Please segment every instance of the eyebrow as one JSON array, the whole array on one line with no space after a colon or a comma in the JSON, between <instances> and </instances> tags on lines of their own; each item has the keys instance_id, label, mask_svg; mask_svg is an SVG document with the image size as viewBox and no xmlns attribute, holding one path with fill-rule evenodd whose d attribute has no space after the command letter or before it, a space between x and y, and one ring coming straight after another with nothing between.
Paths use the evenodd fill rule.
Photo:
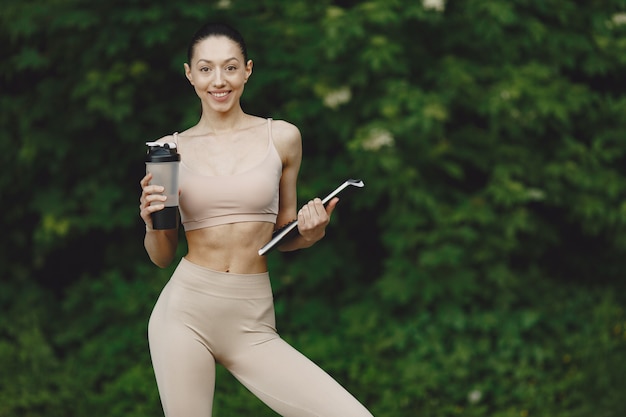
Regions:
<instances>
[{"instance_id":1,"label":"eyebrow","mask_svg":"<svg viewBox=\"0 0 626 417\"><path fill-rule=\"evenodd\" d=\"M197 63L198 64L202 62L211 63L209 64L213 63L213 61L201 58L201 59L198 60ZM234 60L238 62L240 61L235 57L232 57L225 60L223 61L225 62L229 62Z\"/></svg>"}]
</instances>

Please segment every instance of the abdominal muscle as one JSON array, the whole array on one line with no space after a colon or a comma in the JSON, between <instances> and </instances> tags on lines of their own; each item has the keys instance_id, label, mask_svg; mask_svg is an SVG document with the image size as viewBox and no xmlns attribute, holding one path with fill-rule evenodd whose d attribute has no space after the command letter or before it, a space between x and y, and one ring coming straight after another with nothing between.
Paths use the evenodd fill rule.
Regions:
<instances>
[{"instance_id":1,"label":"abdominal muscle","mask_svg":"<svg viewBox=\"0 0 626 417\"><path fill-rule=\"evenodd\" d=\"M270 240L274 227L273 223L261 222L242 222L222 225L199 229L185 232L188 245L188 252L185 258L192 263L218 271L245 274L263 273L267 271L267 265L265 256L258 256L258 250Z\"/></svg>"}]
</instances>

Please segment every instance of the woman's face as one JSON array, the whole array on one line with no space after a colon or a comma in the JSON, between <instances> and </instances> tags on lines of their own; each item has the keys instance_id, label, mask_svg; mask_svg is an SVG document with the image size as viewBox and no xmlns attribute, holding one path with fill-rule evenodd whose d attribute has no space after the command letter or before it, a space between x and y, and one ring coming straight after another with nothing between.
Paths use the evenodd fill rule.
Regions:
<instances>
[{"instance_id":1,"label":"woman's face","mask_svg":"<svg viewBox=\"0 0 626 417\"><path fill-rule=\"evenodd\" d=\"M202 101L204 106L219 112L225 112L239 106L239 100L244 90L244 86L252 72L252 61L244 62L244 57L238 44L225 36L212 36L201 41L195 45L191 62L185 65L185 72L188 79L195 89L196 93Z\"/></svg>"}]
</instances>

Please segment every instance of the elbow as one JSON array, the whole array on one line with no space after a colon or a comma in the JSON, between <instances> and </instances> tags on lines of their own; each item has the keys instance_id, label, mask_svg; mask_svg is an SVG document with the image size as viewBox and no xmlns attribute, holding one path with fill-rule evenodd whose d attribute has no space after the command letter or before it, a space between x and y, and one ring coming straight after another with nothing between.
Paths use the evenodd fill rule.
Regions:
<instances>
[{"instance_id":1,"label":"elbow","mask_svg":"<svg viewBox=\"0 0 626 417\"><path fill-rule=\"evenodd\" d=\"M162 269L164 269L171 265L172 261L173 261L173 257L156 257L150 256L150 260L151 260L153 264Z\"/></svg>"},{"instance_id":2,"label":"elbow","mask_svg":"<svg viewBox=\"0 0 626 417\"><path fill-rule=\"evenodd\" d=\"M149 235L147 233L144 242L144 246L151 262L160 268L166 268L171 264L175 257L176 251L177 241L167 234L163 235L158 235L153 233Z\"/></svg>"},{"instance_id":3,"label":"elbow","mask_svg":"<svg viewBox=\"0 0 626 417\"><path fill-rule=\"evenodd\" d=\"M158 267L162 269L164 269L168 267L171 263L172 262L161 262L153 261L154 264Z\"/></svg>"}]
</instances>

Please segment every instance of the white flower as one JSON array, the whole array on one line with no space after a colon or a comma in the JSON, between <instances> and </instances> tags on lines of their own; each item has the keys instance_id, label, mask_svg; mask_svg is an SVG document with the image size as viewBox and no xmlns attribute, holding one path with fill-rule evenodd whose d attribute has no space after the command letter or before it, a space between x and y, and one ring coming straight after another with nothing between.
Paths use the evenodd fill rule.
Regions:
<instances>
[{"instance_id":1,"label":"white flower","mask_svg":"<svg viewBox=\"0 0 626 417\"><path fill-rule=\"evenodd\" d=\"M626 13L622 13L617 13L612 16L612 20L614 24L619 26L620 25L626 24Z\"/></svg>"},{"instance_id":2,"label":"white flower","mask_svg":"<svg viewBox=\"0 0 626 417\"><path fill-rule=\"evenodd\" d=\"M219 9L229 9L231 6L231 0L219 0L216 6Z\"/></svg>"},{"instance_id":3,"label":"white flower","mask_svg":"<svg viewBox=\"0 0 626 417\"><path fill-rule=\"evenodd\" d=\"M543 190L535 188L530 188L526 190L527 199L535 201L540 201L545 200L546 196L546 194Z\"/></svg>"},{"instance_id":4,"label":"white flower","mask_svg":"<svg viewBox=\"0 0 626 417\"><path fill-rule=\"evenodd\" d=\"M324 105L332 109L335 109L341 105L346 103L351 100L351 90L347 87L344 86L336 90L331 91L326 94L323 99Z\"/></svg>"},{"instance_id":5,"label":"white flower","mask_svg":"<svg viewBox=\"0 0 626 417\"><path fill-rule=\"evenodd\" d=\"M424 8L425 9L430 10L434 10L439 12L443 12L445 8L445 0L422 0L422 4Z\"/></svg>"},{"instance_id":6,"label":"white flower","mask_svg":"<svg viewBox=\"0 0 626 417\"><path fill-rule=\"evenodd\" d=\"M394 139L392 135L389 131L379 128L373 128L370 132L366 139L362 143L362 147L366 150L375 151L385 146L392 146L394 143Z\"/></svg>"},{"instance_id":7,"label":"white flower","mask_svg":"<svg viewBox=\"0 0 626 417\"><path fill-rule=\"evenodd\" d=\"M479 402L482 398L482 392L478 390L473 390L468 393L468 400L471 404L475 404Z\"/></svg>"}]
</instances>

